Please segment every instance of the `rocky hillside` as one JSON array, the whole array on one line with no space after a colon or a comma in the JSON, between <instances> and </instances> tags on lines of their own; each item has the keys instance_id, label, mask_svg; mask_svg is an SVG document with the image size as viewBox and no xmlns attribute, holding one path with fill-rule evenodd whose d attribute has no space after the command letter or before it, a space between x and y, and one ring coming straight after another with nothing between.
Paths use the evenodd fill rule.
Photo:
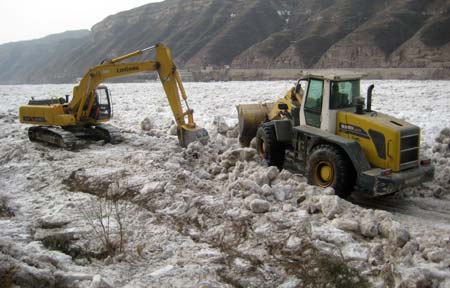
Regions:
<instances>
[{"instance_id":1,"label":"rocky hillside","mask_svg":"<svg viewBox=\"0 0 450 288\"><path fill-rule=\"evenodd\" d=\"M381 0L377 1L365 0L248 0L167 0L163 2L150 4L110 16L94 26L90 32L63 33L57 37L52 36L37 40L0 45L0 83L15 83L70 82L81 76L88 68L104 59L162 42L170 46L179 66L197 68L209 65L217 66L230 65L236 68L332 68L336 67L355 68L387 67L424 68L450 69L450 0Z\"/></svg>"}]
</instances>

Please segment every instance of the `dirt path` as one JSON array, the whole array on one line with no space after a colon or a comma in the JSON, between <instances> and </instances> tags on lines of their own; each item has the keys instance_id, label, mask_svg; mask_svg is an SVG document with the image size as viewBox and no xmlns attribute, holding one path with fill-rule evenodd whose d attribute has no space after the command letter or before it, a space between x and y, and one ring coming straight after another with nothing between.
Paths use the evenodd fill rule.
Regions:
<instances>
[{"instance_id":1,"label":"dirt path","mask_svg":"<svg viewBox=\"0 0 450 288\"><path fill-rule=\"evenodd\" d=\"M383 210L391 212L394 216L396 220L409 226L412 232L421 232L420 234L430 230L431 228L446 231L450 234L450 199L444 198L440 199L427 197L426 198L418 197L403 197L396 195L374 198L367 198L357 195L352 195L351 199L348 199L354 204L366 208Z\"/></svg>"}]
</instances>

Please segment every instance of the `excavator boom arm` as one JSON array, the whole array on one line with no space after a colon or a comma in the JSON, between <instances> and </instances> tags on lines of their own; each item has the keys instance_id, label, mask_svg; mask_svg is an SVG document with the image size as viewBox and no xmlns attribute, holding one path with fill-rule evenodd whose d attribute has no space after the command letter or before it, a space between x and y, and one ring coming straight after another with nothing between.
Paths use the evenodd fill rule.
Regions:
<instances>
[{"instance_id":1,"label":"excavator boom arm","mask_svg":"<svg viewBox=\"0 0 450 288\"><path fill-rule=\"evenodd\" d=\"M74 87L73 95L74 96L68 107L73 111L76 111L76 119L80 120L89 114L95 99L94 93L99 84L108 79L126 76L138 73L153 71L157 71L158 63L153 61L145 61L147 62L127 63L122 63L114 64L110 63L98 65L90 69L81 80L79 85ZM86 102L90 103L86 108L85 106Z\"/></svg>"},{"instance_id":2,"label":"excavator boom arm","mask_svg":"<svg viewBox=\"0 0 450 288\"><path fill-rule=\"evenodd\" d=\"M192 140L183 140L189 138L193 139L207 137L207 133L205 129L197 128L193 118L193 112L187 104L187 97L178 71L173 61L169 48L160 43L156 45L121 56L91 68L84 76L78 85L74 87L72 100L68 106L69 110L73 113L77 121L81 122L89 117L90 113L95 101L95 90L99 84L108 79L131 75L139 73L157 71L162 84L178 128L180 141L181 146L185 146ZM154 61L119 63L131 57L141 55L145 50L156 49L156 56ZM186 110L184 112L180 97L184 100L186 105ZM184 137L191 132L194 133L194 136Z\"/></svg>"},{"instance_id":3,"label":"excavator boom arm","mask_svg":"<svg viewBox=\"0 0 450 288\"><path fill-rule=\"evenodd\" d=\"M186 100L187 98L180 76L173 62L171 54L168 48L161 44L141 50L136 51L113 59L103 64L98 65L90 69L81 80L79 85L74 87L73 98L69 105L71 110L76 112L75 116L78 121L89 115L95 100L94 93L98 85L108 79L126 76L144 72L158 71L160 79L164 89L177 124L180 127L184 125L194 128L195 124L193 121L192 112L189 108L184 113L180 99ZM141 54L145 51L156 47L156 61L137 62L125 63L118 63L127 59ZM189 116L186 124L185 120L185 116Z\"/></svg>"}]
</instances>

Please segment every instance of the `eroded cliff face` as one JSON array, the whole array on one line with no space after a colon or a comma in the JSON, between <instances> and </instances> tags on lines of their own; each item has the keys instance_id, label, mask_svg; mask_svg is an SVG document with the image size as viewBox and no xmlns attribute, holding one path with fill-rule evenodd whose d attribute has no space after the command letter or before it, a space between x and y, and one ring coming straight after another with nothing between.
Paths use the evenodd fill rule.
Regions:
<instances>
[{"instance_id":1,"label":"eroded cliff face","mask_svg":"<svg viewBox=\"0 0 450 288\"><path fill-rule=\"evenodd\" d=\"M420 3L413 1L409 1L405 3L397 3L382 10L374 17L331 47L314 66L318 68L343 67L362 67L367 68L371 67L432 68L449 68L450 50L450 17L448 7L444 1L433 1ZM440 2L442 5L435 5Z\"/></svg>"},{"instance_id":2,"label":"eroded cliff face","mask_svg":"<svg viewBox=\"0 0 450 288\"><path fill-rule=\"evenodd\" d=\"M92 31L78 37L58 37L50 41L35 40L0 45L0 65L5 68L0 71L0 83L39 83L48 82L57 83L74 81L92 66L107 58L111 58L161 42L169 46L178 66L190 68L230 65L235 68L378 68L386 67L417 68L450 68L450 0L391 0L320 0L316 1L300 0L254 0L250 1L236 0L167 0L163 2L149 4L110 16L92 27Z\"/></svg>"},{"instance_id":3,"label":"eroded cliff face","mask_svg":"<svg viewBox=\"0 0 450 288\"><path fill-rule=\"evenodd\" d=\"M256 44L236 58L233 62L234 66L260 68L274 67L279 68L293 68L297 65L303 68L374 68L398 67L403 68L423 67L444 68L449 68L450 38L450 1L362 1L358 0L346 1L320 1L309 4L302 1L293 6L289 23L283 33L276 35L284 41L277 41L284 44L284 50L276 56L267 52L267 47L274 47L270 40L274 38L274 34L264 41Z\"/></svg>"}]
</instances>

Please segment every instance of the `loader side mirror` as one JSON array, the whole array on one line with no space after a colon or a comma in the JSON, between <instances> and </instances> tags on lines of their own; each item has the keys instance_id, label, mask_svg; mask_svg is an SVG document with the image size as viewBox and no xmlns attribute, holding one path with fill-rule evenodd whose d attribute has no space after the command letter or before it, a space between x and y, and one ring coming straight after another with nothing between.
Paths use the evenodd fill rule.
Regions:
<instances>
[{"instance_id":1,"label":"loader side mirror","mask_svg":"<svg viewBox=\"0 0 450 288\"><path fill-rule=\"evenodd\" d=\"M279 103L278 105L278 109L281 110L288 110L288 105L284 103Z\"/></svg>"}]
</instances>

